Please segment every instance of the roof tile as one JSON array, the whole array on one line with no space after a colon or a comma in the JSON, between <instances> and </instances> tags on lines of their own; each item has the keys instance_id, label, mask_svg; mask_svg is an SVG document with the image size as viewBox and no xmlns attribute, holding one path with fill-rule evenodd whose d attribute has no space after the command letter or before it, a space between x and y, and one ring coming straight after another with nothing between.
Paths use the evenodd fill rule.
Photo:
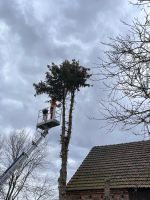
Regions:
<instances>
[{"instance_id":1,"label":"roof tile","mask_svg":"<svg viewBox=\"0 0 150 200\"><path fill-rule=\"evenodd\" d=\"M106 179L110 179L110 187L113 188L150 187L150 140L145 141L135 142L130 143L120 144L114 145L100 146L93 147L79 168L71 179L67 185L67 191L74 190L97 189L104 189Z\"/></svg>"}]
</instances>

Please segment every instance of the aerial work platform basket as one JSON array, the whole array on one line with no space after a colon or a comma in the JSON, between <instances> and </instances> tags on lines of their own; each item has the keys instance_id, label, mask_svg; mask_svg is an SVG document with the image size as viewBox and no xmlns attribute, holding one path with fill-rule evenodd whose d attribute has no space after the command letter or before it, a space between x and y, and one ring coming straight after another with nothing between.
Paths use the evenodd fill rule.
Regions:
<instances>
[{"instance_id":1,"label":"aerial work platform basket","mask_svg":"<svg viewBox=\"0 0 150 200\"><path fill-rule=\"evenodd\" d=\"M40 136L38 135L32 142L28 149L22 152L19 157L17 157L14 161L2 175L0 175L0 191L3 191L2 185L12 176L17 169L21 169L20 168L24 162L28 159L32 152L36 149L46 136L49 132L49 129L60 125L61 115L61 104L56 104L56 100L54 98L52 102L50 106L51 107L45 108L39 111L38 116L36 128L38 133L40 132ZM37 130L40 129L42 130Z\"/></svg>"},{"instance_id":2,"label":"aerial work platform basket","mask_svg":"<svg viewBox=\"0 0 150 200\"><path fill-rule=\"evenodd\" d=\"M49 107L47 108L45 108L39 111L38 116L37 125L37 129L45 130L48 129L55 127L60 125L61 115L61 110L60 108L56 108L52 113Z\"/></svg>"}]
</instances>

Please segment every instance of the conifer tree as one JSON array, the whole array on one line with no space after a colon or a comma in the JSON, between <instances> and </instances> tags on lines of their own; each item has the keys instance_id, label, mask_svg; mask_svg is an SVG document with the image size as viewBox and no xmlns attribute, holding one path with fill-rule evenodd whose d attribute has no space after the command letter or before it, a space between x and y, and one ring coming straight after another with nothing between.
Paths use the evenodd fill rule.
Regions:
<instances>
[{"instance_id":1,"label":"conifer tree","mask_svg":"<svg viewBox=\"0 0 150 200\"><path fill-rule=\"evenodd\" d=\"M67 166L68 154L69 146L72 130L72 117L74 106L75 96L76 92L79 92L81 87L87 87L91 86L87 82L91 75L88 71L91 69L80 66L79 61L73 60L71 62L67 60L65 60L62 64L58 65L52 63L52 65L48 65L48 72L46 72L45 80L40 82L37 84L33 84L36 91L36 95L47 94L49 98L53 98L58 101L61 102L62 106L62 127L60 136L61 152L60 151L61 164L60 175L58 180L59 190L59 200L64 200L66 195L66 190L67 170Z\"/></svg>"}]
</instances>

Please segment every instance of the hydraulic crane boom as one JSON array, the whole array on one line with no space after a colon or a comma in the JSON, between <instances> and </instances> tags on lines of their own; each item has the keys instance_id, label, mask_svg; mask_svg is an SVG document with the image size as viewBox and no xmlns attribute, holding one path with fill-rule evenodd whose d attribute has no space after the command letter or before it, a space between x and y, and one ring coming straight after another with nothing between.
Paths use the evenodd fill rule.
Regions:
<instances>
[{"instance_id":1,"label":"hydraulic crane boom","mask_svg":"<svg viewBox=\"0 0 150 200\"><path fill-rule=\"evenodd\" d=\"M48 131L44 131L38 139L34 141L32 141L32 145L31 146L26 152L22 152L22 153L12 164L0 177L0 188L10 177L24 162L30 155L38 146L43 139L48 133Z\"/></svg>"},{"instance_id":2,"label":"hydraulic crane boom","mask_svg":"<svg viewBox=\"0 0 150 200\"><path fill-rule=\"evenodd\" d=\"M26 160L30 155L38 146L41 142L46 136L48 133L48 131L49 129L60 125L60 122L55 118L57 118L61 115L56 115L58 116L54 115L57 114L55 110L53 111L56 113L50 113L49 109L48 108L42 109L44 110L39 111L38 119L36 128L41 130L41 134L38 139L33 140L31 146L27 151L23 152L22 153L8 168L0 177L0 190L3 185L11 176ZM51 117L54 116L56 117Z\"/></svg>"}]
</instances>

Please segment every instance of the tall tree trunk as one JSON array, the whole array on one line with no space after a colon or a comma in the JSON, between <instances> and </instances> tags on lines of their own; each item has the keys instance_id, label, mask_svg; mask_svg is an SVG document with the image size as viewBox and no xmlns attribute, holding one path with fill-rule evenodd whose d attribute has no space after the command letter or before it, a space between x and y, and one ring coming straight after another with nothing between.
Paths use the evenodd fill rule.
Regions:
<instances>
[{"instance_id":1,"label":"tall tree trunk","mask_svg":"<svg viewBox=\"0 0 150 200\"><path fill-rule=\"evenodd\" d=\"M74 106L75 92L76 91L72 91L71 96L70 103L69 118L68 123L67 138L67 148L68 148L71 136L72 128L72 115Z\"/></svg>"},{"instance_id":2,"label":"tall tree trunk","mask_svg":"<svg viewBox=\"0 0 150 200\"><path fill-rule=\"evenodd\" d=\"M66 128L65 125L65 105L63 105L63 116L62 127L61 144L61 165L59 181L59 200L65 200L66 198L66 191L67 173L67 168L68 152L68 148L71 135L72 125L72 115L74 103L74 97L75 92L72 92L71 95L70 103L69 116L68 123L67 132L65 135L66 130L64 129ZM63 126L64 124L64 128Z\"/></svg>"},{"instance_id":3,"label":"tall tree trunk","mask_svg":"<svg viewBox=\"0 0 150 200\"><path fill-rule=\"evenodd\" d=\"M64 185L65 185L64 179L65 173L64 175L64 170L65 162L64 164L65 157L65 153L64 151L65 147L64 149L65 143L65 139L64 141L65 137L66 128L65 117L65 113L66 109L65 104L65 93L64 96L62 104L62 130L60 138L61 150L60 154L61 162L60 175L58 181L59 187L58 185L59 189L59 200L63 200L63 197L65 193L65 189Z\"/></svg>"},{"instance_id":4,"label":"tall tree trunk","mask_svg":"<svg viewBox=\"0 0 150 200\"><path fill-rule=\"evenodd\" d=\"M106 179L105 181L104 194L104 200L110 200L110 179Z\"/></svg>"}]
</instances>

